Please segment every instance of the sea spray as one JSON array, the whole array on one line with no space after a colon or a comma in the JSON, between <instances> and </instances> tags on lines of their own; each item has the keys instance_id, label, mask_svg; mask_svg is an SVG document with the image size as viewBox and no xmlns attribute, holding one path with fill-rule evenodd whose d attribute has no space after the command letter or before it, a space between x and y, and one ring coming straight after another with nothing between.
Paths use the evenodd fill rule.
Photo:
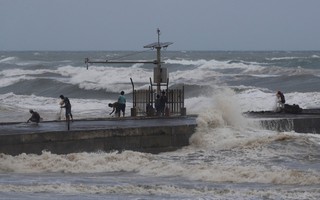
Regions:
<instances>
[{"instance_id":1,"label":"sea spray","mask_svg":"<svg viewBox=\"0 0 320 200\"><path fill-rule=\"evenodd\" d=\"M199 114L197 121L198 126L195 133L190 139L190 143L194 145L204 145L204 143L210 143L206 145L210 146L213 144L222 144L221 142L230 137L235 138L239 138L243 137L241 133L245 132L251 128L257 128L258 124L247 118L242 115L240 107L236 98L235 92L227 88L222 89L214 92L210 101L207 108L202 110ZM222 132L221 135L217 133Z\"/></svg>"}]
</instances>

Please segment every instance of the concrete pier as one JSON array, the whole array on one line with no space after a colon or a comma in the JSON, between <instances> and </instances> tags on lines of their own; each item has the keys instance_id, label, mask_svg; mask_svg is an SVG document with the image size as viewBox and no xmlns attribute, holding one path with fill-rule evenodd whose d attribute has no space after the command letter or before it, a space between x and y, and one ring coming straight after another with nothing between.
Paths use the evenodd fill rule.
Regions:
<instances>
[{"instance_id":1,"label":"concrete pier","mask_svg":"<svg viewBox=\"0 0 320 200\"><path fill-rule=\"evenodd\" d=\"M66 123L62 121L57 121L43 122L38 125L22 123L8 123L0 125L0 153L15 155L23 153L41 154L42 150L50 151L51 153L62 154L81 152L113 151L132 150L144 152L156 153L175 150L187 145L189 145L189 138L194 133L196 126L196 116L187 116L183 117L149 118L127 118L113 119L77 120L71 123L71 130L67 131Z\"/></svg>"},{"instance_id":2,"label":"concrete pier","mask_svg":"<svg viewBox=\"0 0 320 200\"><path fill-rule=\"evenodd\" d=\"M316 117L312 116L314 117L298 118L293 118L273 119L261 119L260 122L262 126L263 127L270 130L283 131L294 131L298 133L311 133L320 134L320 117Z\"/></svg>"},{"instance_id":3,"label":"concrete pier","mask_svg":"<svg viewBox=\"0 0 320 200\"><path fill-rule=\"evenodd\" d=\"M300 133L313 133L320 134L320 109L303 109L301 113L296 114L281 112L265 111L253 112L249 112L245 113L246 116L257 119L263 127L270 130L283 131L294 131Z\"/></svg>"},{"instance_id":4,"label":"concrete pier","mask_svg":"<svg viewBox=\"0 0 320 200\"><path fill-rule=\"evenodd\" d=\"M180 117L146 118L118 118L82 120L76 120L71 123L71 131L67 130L66 122L62 121L52 121L42 122L38 125L22 123L0 123L0 153L15 155L23 153L41 154L42 151L49 151L56 154L63 154L80 152L115 151L131 150L143 152L157 153L176 150L184 146L189 145L189 139L196 129L196 116L178 116ZM243 113L248 117L256 119L265 129L280 131L294 131L300 133L320 133L320 108L318 113L307 110L303 113L298 114L278 113L267 111Z\"/></svg>"}]
</instances>

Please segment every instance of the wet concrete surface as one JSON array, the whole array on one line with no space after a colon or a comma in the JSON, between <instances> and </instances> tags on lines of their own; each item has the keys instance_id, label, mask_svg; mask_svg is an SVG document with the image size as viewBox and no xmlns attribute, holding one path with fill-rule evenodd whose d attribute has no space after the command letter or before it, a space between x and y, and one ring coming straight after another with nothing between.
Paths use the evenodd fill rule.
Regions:
<instances>
[{"instance_id":1,"label":"wet concrete surface","mask_svg":"<svg viewBox=\"0 0 320 200\"><path fill-rule=\"evenodd\" d=\"M70 132L82 130L82 131L91 130L111 129L128 128L158 127L161 126L171 126L192 125L196 125L196 116L186 116L180 117L148 118L130 118L132 117L124 118L118 118L96 119L85 119L75 120L72 122L70 122ZM0 123L0 135L24 134L33 133L56 132L67 131L67 123L64 121L45 121L38 124L21 122L22 123Z\"/></svg>"},{"instance_id":2,"label":"wet concrete surface","mask_svg":"<svg viewBox=\"0 0 320 200\"><path fill-rule=\"evenodd\" d=\"M264 118L273 118L292 119L299 119L316 118L320 117L320 110L319 108L315 108L313 109L302 109L302 112L300 113L279 112L271 111L251 111L243 113L246 117L257 118L259 119Z\"/></svg>"},{"instance_id":3,"label":"wet concrete surface","mask_svg":"<svg viewBox=\"0 0 320 200\"><path fill-rule=\"evenodd\" d=\"M262 127L270 130L283 131L294 131L298 133L309 133L320 134L320 109L316 108L314 109L304 109L299 113L278 112L268 111L259 111L247 112L243 114L248 117L259 121Z\"/></svg>"},{"instance_id":4,"label":"wet concrete surface","mask_svg":"<svg viewBox=\"0 0 320 200\"><path fill-rule=\"evenodd\" d=\"M61 154L80 152L95 152L102 151L107 152L116 150L118 151L129 150L153 153L158 153L168 151L172 151L180 148L189 145L189 139L196 129L196 116L185 116L181 117L145 118L129 118L88 119L76 120L71 123L69 132L67 129L67 125L65 121L48 121L39 123L38 125L29 123L0 123L0 153L12 155L17 155L23 153L41 154L44 150L52 153Z\"/></svg>"}]
</instances>

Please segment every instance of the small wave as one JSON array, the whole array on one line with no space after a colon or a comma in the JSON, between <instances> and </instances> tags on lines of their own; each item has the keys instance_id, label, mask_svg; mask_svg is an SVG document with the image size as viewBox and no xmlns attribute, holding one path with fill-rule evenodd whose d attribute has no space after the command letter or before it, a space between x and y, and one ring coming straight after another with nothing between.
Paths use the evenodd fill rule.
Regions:
<instances>
[{"instance_id":1,"label":"small wave","mask_svg":"<svg viewBox=\"0 0 320 200\"><path fill-rule=\"evenodd\" d=\"M47 73L52 73L56 72L54 70L44 69L31 70L17 69L7 69L9 70L4 70L0 72L0 75L2 75L6 77L18 76L25 75L37 75Z\"/></svg>"},{"instance_id":2,"label":"small wave","mask_svg":"<svg viewBox=\"0 0 320 200\"><path fill-rule=\"evenodd\" d=\"M168 64L175 64L186 65L190 65L199 66L204 64L208 62L207 61L203 59L197 60L188 60L184 59L178 60L169 59L165 60L165 63Z\"/></svg>"},{"instance_id":3,"label":"small wave","mask_svg":"<svg viewBox=\"0 0 320 200\"><path fill-rule=\"evenodd\" d=\"M119 86L120 84L123 90L131 90L131 85L129 80L130 76L134 82L139 82L142 80L148 83L149 81L148 77L152 77L152 71L143 69L137 67L137 65L133 65L132 67L124 68L126 67L121 68L115 67L101 67L91 66L89 70L87 70L84 68L80 68L69 66L59 67L56 72L63 76L70 77L69 83L79 85L80 88L91 90L106 89L109 91L121 91ZM127 88L123 88L125 82L126 86L127 84Z\"/></svg>"},{"instance_id":4,"label":"small wave","mask_svg":"<svg viewBox=\"0 0 320 200\"><path fill-rule=\"evenodd\" d=\"M0 161L1 159L0 170L3 172L9 171L13 172L32 173L54 172L75 173L93 173L108 172L125 171L130 172L137 171L141 167L140 164L152 162L152 155L144 153L135 152L131 151L125 151L121 153L116 151L111 153L97 152L99 153L74 153L62 155L53 154L49 152L43 151L41 155L27 154L23 153L17 156L9 156L11 155L0 154Z\"/></svg>"},{"instance_id":5,"label":"small wave","mask_svg":"<svg viewBox=\"0 0 320 200\"><path fill-rule=\"evenodd\" d=\"M272 58L266 58L266 60L274 61L287 60L292 60L304 58L306 57L274 57Z\"/></svg>"},{"instance_id":6,"label":"small wave","mask_svg":"<svg viewBox=\"0 0 320 200\"><path fill-rule=\"evenodd\" d=\"M16 57L8 57L3 59L2 60L1 58L0 63L11 63L11 61L13 61L17 59Z\"/></svg>"},{"instance_id":7,"label":"small wave","mask_svg":"<svg viewBox=\"0 0 320 200\"><path fill-rule=\"evenodd\" d=\"M169 59L165 61L168 64L173 64L188 65L192 65L196 67L198 67L198 69L212 69L210 70L219 69L244 69L248 71L255 70L260 70L264 68L263 66L258 63L254 62L250 62L238 61L237 62L231 61L220 61L212 59L213 60L206 60L202 59L198 60L184 60L186 59L178 60L173 60Z\"/></svg>"},{"instance_id":8,"label":"small wave","mask_svg":"<svg viewBox=\"0 0 320 200\"><path fill-rule=\"evenodd\" d=\"M196 163L180 162L189 157L188 150L184 150L177 152L155 155L131 151L115 152L107 153L103 152L89 153L74 153L62 155L53 154L45 151L40 155L28 154L22 154L15 156L0 154L0 172L31 173L90 173L119 172L134 172L144 176L167 177L183 177L191 180L195 180L213 182L254 183L264 183L296 185L319 184L320 182L319 172L313 170L301 171L293 169L287 169L280 166L272 166L272 168L265 166L259 162L255 162L244 165L241 164L242 160L248 156L256 156L257 160L262 153L261 150L257 153L255 148L252 149L248 148L246 152L239 151L245 155L238 154L239 149L234 150L229 156L225 157L224 151L209 152L215 157L213 162L208 163L200 158L198 158ZM175 155L179 155L180 159L174 160ZM271 158L276 152L269 152Z\"/></svg>"},{"instance_id":9,"label":"small wave","mask_svg":"<svg viewBox=\"0 0 320 200\"><path fill-rule=\"evenodd\" d=\"M7 87L9 86L17 83L24 80L30 80L34 79L34 78L26 76L22 75L24 76L11 77L1 78L0 81L0 88L3 87Z\"/></svg>"},{"instance_id":10,"label":"small wave","mask_svg":"<svg viewBox=\"0 0 320 200\"><path fill-rule=\"evenodd\" d=\"M37 78L33 76L35 75L39 75L47 73L54 73L54 71L52 70L48 70L44 69L40 70L32 70L14 69L7 69L9 70L4 70L0 72L0 76L2 76L0 82L0 88L7 87L18 83L22 81L31 80L33 80ZM25 90L28 94L28 88L25 88Z\"/></svg>"}]
</instances>

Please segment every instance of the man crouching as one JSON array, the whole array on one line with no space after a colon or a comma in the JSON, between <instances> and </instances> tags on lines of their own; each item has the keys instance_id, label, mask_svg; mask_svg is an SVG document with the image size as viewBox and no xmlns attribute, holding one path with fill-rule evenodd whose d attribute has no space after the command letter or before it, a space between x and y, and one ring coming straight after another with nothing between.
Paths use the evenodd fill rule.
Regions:
<instances>
[{"instance_id":1,"label":"man crouching","mask_svg":"<svg viewBox=\"0 0 320 200\"><path fill-rule=\"evenodd\" d=\"M29 111L32 115L27 121L28 124L31 120L31 122L39 123L40 121L40 115L36 112L31 109Z\"/></svg>"},{"instance_id":2,"label":"man crouching","mask_svg":"<svg viewBox=\"0 0 320 200\"><path fill-rule=\"evenodd\" d=\"M111 115L115 110L115 116L120 117L120 104L117 102L113 103L109 103L108 106L114 109L112 111L109 115Z\"/></svg>"}]
</instances>

